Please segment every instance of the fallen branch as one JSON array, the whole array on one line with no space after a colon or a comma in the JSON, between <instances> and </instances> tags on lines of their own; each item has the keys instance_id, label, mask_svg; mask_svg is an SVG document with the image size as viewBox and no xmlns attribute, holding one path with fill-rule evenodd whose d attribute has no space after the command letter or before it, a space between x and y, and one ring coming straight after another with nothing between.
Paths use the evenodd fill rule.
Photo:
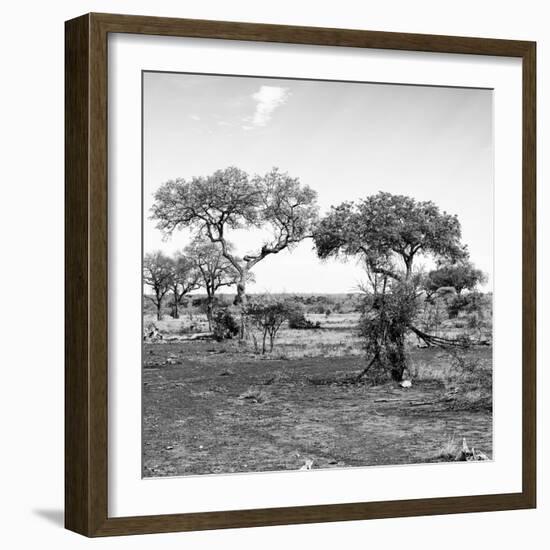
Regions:
<instances>
[{"instance_id":1,"label":"fallen branch","mask_svg":"<svg viewBox=\"0 0 550 550\"><path fill-rule=\"evenodd\" d=\"M435 346L444 348L451 346L465 348L469 347L473 344L470 340L460 339L456 339L446 338L428 334L413 326L409 325L410 330L420 339L425 342L429 346Z\"/></svg>"}]
</instances>

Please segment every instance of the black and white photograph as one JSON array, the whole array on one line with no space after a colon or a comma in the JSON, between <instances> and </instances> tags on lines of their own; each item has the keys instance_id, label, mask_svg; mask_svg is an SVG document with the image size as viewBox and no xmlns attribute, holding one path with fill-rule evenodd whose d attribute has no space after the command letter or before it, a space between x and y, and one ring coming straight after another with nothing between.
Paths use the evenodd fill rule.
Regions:
<instances>
[{"instance_id":1,"label":"black and white photograph","mask_svg":"<svg viewBox=\"0 0 550 550\"><path fill-rule=\"evenodd\" d=\"M144 478L268 472L329 469L493 460L493 291L494 186L493 89L396 84L144 71L142 75L142 236L142 311L142 474Z\"/></svg>"}]
</instances>

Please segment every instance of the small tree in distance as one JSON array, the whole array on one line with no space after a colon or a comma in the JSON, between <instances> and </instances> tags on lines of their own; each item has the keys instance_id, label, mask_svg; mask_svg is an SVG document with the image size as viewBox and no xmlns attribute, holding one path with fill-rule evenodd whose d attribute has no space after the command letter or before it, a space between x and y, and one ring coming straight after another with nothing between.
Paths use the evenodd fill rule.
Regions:
<instances>
[{"instance_id":1,"label":"small tree in distance","mask_svg":"<svg viewBox=\"0 0 550 550\"><path fill-rule=\"evenodd\" d=\"M171 260L171 275L169 285L173 298L173 308L172 315L174 319L179 319L179 306L184 296L200 287L199 273L195 267L192 259L179 252Z\"/></svg>"},{"instance_id":2,"label":"small tree in distance","mask_svg":"<svg viewBox=\"0 0 550 550\"><path fill-rule=\"evenodd\" d=\"M262 354L265 354L267 350L267 340L269 337L269 352L273 350L274 344L277 334L284 322L288 320L293 311L294 306L286 301L259 297L251 301L249 301L246 308L246 313L252 324L259 329L262 339Z\"/></svg>"},{"instance_id":3,"label":"small tree in distance","mask_svg":"<svg viewBox=\"0 0 550 550\"><path fill-rule=\"evenodd\" d=\"M213 311L214 307L215 295L218 289L224 286L230 286L236 283L239 278L239 274L232 264L224 256L221 248L218 244L212 243L206 239L197 238L189 245L185 248L185 252L191 260L206 292L207 296L207 303L206 312L209 328L212 331Z\"/></svg>"},{"instance_id":4,"label":"small tree in distance","mask_svg":"<svg viewBox=\"0 0 550 550\"><path fill-rule=\"evenodd\" d=\"M466 260L455 264L444 265L429 272L426 278L424 287L429 296L441 288L446 287L451 287L455 289L456 293L460 296L463 290L474 290L478 284L484 284L487 279L485 274L474 266L471 262Z\"/></svg>"},{"instance_id":5,"label":"small tree in distance","mask_svg":"<svg viewBox=\"0 0 550 550\"><path fill-rule=\"evenodd\" d=\"M157 320L162 320L162 306L164 297L170 290L173 272L173 263L170 257L159 251L146 254L144 258L143 269L143 282L153 290L153 295L146 294L146 297L153 302L157 310Z\"/></svg>"}]
</instances>

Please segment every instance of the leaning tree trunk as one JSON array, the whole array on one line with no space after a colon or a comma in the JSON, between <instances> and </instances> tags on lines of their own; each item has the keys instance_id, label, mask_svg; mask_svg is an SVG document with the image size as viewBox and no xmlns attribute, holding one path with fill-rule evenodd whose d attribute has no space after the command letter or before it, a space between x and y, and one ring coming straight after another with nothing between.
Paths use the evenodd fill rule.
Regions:
<instances>
[{"instance_id":1,"label":"leaning tree trunk","mask_svg":"<svg viewBox=\"0 0 550 550\"><path fill-rule=\"evenodd\" d=\"M173 318L175 319L179 319L179 315L178 300L175 296L174 298L173 313Z\"/></svg>"}]
</instances>

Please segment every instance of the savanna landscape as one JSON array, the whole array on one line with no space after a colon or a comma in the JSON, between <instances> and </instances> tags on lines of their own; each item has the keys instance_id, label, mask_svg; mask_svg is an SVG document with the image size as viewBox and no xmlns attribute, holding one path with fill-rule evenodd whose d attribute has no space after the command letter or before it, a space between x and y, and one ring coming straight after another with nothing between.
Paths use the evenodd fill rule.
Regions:
<instances>
[{"instance_id":1,"label":"savanna landscape","mask_svg":"<svg viewBox=\"0 0 550 550\"><path fill-rule=\"evenodd\" d=\"M415 348L410 355L413 364L412 387L404 389L394 383L371 385L353 380L363 365L360 341L353 333L358 314L338 314L321 328L307 331L305 344L302 330L283 329L274 355L260 356L233 339L225 341L189 340L177 332L201 315L183 315L181 323L168 319L161 323L165 341L144 343L143 397L144 401L144 476L182 475L299 469L310 459L314 468L324 468L447 461L454 460L461 450L462 438L490 456L492 447L491 348L467 353L458 358L438 348ZM325 315L312 314L311 319L325 321Z\"/></svg>"},{"instance_id":2,"label":"savanna landscape","mask_svg":"<svg viewBox=\"0 0 550 550\"><path fill-rule=\"evenodd\" d=\"M365 264L370 284L356 293L315 295L293 294L250 294L243 300L243 288L234 296L211 289L237 286L238 275L224 259L223 250L206 242L200 255L196 242L175 260L158 254L145 256L145 281L155 289L151 275L164 261L167 278L165 302L146 294L144 300L143 385L144 414L144 477L403 464L491 459L492 446L492 295L475 290L484 275L465 260L424 273L397 269L390 283L387 263L379 280L376 264ZM179 273L181 286L175 287L174 276ZM200 293L201 285L208 287L208 294ZM199 268L208 256L208 268Z\"/></svg>"},{"instance_id":3,"label":"savanna landscape","mask_svg":"<svg viewBox=\"0 0 550 550\"><path fill-rule=\"evenodd\" d=\"M490 91L335 82L178 74L144 74L142 326L142 477L226 474L492 460L493 453L492 95Z\"/></svg>"}]
</instances>

